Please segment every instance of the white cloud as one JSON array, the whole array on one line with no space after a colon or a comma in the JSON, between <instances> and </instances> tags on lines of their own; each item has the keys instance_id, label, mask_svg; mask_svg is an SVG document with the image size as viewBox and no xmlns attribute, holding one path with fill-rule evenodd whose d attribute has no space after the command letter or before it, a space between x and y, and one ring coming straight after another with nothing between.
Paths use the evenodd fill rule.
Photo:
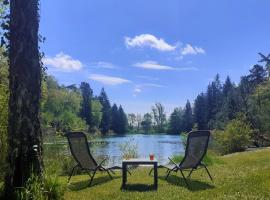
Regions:
<instances>
[{"instance_id":1,"label":"white cloud","mask_svg":"<svg viewBox=\"0 0 270 200\"><path fill-rule=\"evenodd\" d=\"M176 49L176 45L171 45L164 41L164 39L155 37L154 35L148 34L143 34L139 35L134 37L135 38L125 37L125 43L127 47L148 47L156 49L160 51L173 51Z\"/></svg>"},{"instance_id":2,"label":"white cloud","mask_svg":"<svg viewBox=\"0 0 270 200\"><path fill-rule=\"evenodd\" d=\"M115 65L109 62L101 61L97 61L99 62L94 62L90 63L90 66L94 66L95 67L109 69L113 69L117 68Z\"/></svg>"},{"instance_id":3,"label":"white cloud","mask_svg":"<svg viewBox=\"0 0 270 200\"><path fill-rule=\"evenodd\" d=\"M140 93L143 91L139 88L135 88L133 92L133 96L135 97Z\"/></svg>"},{"instance_id":4,"label":"white cloud","mask_svg":"<svg viewBox=\"0 0 270 200\"><path fill-rule=\"evenodd\" d=\"M203 48L195 46L193 47L192 45L188 44L187 43L185 47L181 49L181 55L194 55L201 54L205 54L205 50Z\"/></svg>"},{"instance_id":5,"label":"white cloud","mask_svg":"<svg viewBox=\"0 0 270 200\"><path fill-rule=\"evenodd\" d=\"M161 65L154 61L144 61L146 62L139 63L135 63L134 66L140 68L155 70L173 70L177 69L170 66L162 65Z\"/></svg>"},{"instance_id":6,"label":"white cloud","mask_svg":"<svg viewBox=\"0 0 270 200\"><path fill-rule=\"evenodd\" d=\"M197 68L193 67L186 67L178 68L170 66L165 65L161 65L159 64L155 61L144 61L146 62L139 63L135 63L134 66L140 68L151 70L167 70L184 71L194 71L198 70Z\"/></svg>"},{"instance_id":7,"label":"white cloud","mask_svg":"<svg viewBox=\"0 0 270 200\"><path fill-rule=\"evenodd\" d=\"M88 77L92 80L100 82L106 85L117 85L126 83L130 83L132 81L118 77L110 76L99 74L92 74Z\"/></svg>"},{"instance_id":8,"label":"white cloud","mask_svg":"<svg viewBox=\"0 0 270 200\"><path fill-rule=\"evenodd\" d=\"M141 83L143 84L139 84L135 85L135 87L133 91L133 96L135 97L139 94L143 92L145 89L146 88L154 87L155 88L164 88L165 86L163 85L151 83Z\"/></svg>"},{"instance_id":9,"label":"white cloud","mask_svg":"<svg viewBox=\"0 0 270 200\"><path fill-rule=\"evenodd\" d=\"M44 64L44 65L53 67L54 68L59 71L69 72L81 70L83 66L83 64L78 60L74 59L70 56L61 52L54 57L46 57L42 60Z\"/></svg>"}]
</instances>

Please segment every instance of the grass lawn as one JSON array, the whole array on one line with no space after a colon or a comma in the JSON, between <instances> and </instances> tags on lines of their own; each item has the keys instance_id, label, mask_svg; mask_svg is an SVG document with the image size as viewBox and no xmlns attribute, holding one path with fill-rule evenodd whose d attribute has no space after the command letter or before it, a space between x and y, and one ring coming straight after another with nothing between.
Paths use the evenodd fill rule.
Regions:
<instances>
[{"instance_id":1,"label":"grass lawn","mask_svg":"<svg viewBox=\"0 0 270 200\"><path fill-rule=\"evenodd\" d=\"M165 176L165 170L159 170L158 191L152 190L151 185L153 181L153 177L148 175L150 169L145 167L141 167L132 171L132 175L128 177L128 187L125 191L120 189L122 179L119 171L111 181L106 174L99 173L94 180L92 187L87 187L89 179L88 175L73 176L64 197L66 199L82 200L101 199L107 200L112 199L139 199L145 200L149 199L153 200L164 199L235 199L270 199L270 148L266 149L249 152L238 153L220 157L221 161L209 167L209 169L214 178L214 183L211 182L204 170L200 170L193 173L190 182L190 189L187 188L179 173L172 173L167 182L164 178ZM68 177L61 177L61 181L66 182Z\"/></svg>"}]
</instances>

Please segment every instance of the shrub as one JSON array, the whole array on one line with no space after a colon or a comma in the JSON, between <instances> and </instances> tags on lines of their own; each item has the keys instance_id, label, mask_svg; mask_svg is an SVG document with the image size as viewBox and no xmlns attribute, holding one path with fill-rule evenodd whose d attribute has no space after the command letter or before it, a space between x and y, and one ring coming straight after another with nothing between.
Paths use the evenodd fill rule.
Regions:
<instances>
[{"instance_id":1,"label":"shrub","mask_svg":"<svg viewBox=\"0 0 270 200\"><path fill-rule=\"evenodd\" d=\"M44 177L44 182L40 181L40 177L34 175L29 178L24 187L18 189L16 193L16 199L25 200L59 200L63 199L63 196L66 186L61 183L56 175L51 175L45 174Z\"/></svg>"},{"instance_id":2,"label":"shrub","mask_svg":"<svg viewBox=\"0 0 270 200\"><path fill-rule=\"evenodd\" d=\"M124 159L137 158L138 156L138 145L136 144L132 144L132 140L130 140L124 143L119 146L120 150L122 153L122 158Z\"/></svg>"},{"instance_id":3,"label":"shrub","mask_svg":"<svg viewBox=\"0 0 270 200\"><path fill-rule=\"evenodd\" d=\"M245 117L241 116L240 116L235 119L229 122L226 126L224 131L216 131L214 135L215 140L217 144L216 147L219 152L220 150L220 153L225 154L236 152L243 151L247 148L251 141L251 138L252 130L249 124L245 119Z\"/></svg>"}]
</instances>

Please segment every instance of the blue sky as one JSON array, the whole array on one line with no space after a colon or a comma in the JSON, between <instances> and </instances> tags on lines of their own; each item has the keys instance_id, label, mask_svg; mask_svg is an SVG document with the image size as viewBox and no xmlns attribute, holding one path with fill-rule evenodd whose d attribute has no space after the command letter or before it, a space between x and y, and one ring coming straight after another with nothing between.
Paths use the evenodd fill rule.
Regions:
<instances>
[{"instance_id":1,"label":"blue sky","mask_svg":"<svg viewBox=\"0 0 270 200\"><path fill-rule=\"evenodd\" d=\"M218 72L223 80L228 75L237 83L241 75L247 74L251 66L259 60L258 51L266 54L270 53L270 42L269 13L270 1L266 0L218 0L206 0L202 1L196 0L87 0L66 1L62 0L53 1L49 0L41 0L41 13L40 32L46 39L45 43L41 45L46 56L44 62L48 68L48 73L54 75L61 84L78 84L83 81L89 82L95 94L99 94L100 90L104 87L112 103L122 104L126 112L142 113L149 112L154 102L162 102L168 115L176 106L183 106L188 98L192 101L200 92L204 91L211 80Z\"/></svg>"}]
</instances>

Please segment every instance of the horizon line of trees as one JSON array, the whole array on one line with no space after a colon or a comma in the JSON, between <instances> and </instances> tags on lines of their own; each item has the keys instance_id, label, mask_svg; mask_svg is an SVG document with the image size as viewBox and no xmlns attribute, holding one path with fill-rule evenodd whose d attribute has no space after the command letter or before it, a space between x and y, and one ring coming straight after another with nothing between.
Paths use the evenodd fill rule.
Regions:
<instances>
[{"instance_id":1,"label":"horizon line of trees","mask_svg":"<svg viewBox=\"0 0 270 200\"><path fill-rule=\"evenodd\" d=\"M166 119L166 115L164 107L161 103L156 103L152 108L152 112L142 115L132 113L128 114L128 124L129 132L158 133L178 134L196 129L224 130L227 124L239 116L244 116L250 124L253 130L252 137L255 145L259 145L259 143L270 142L270 82L269 78L270 72L270 67L269 56L259 55L263 58L258 62L265 62L264 66L256 64L249 70L249 74L241 77L239 84L233 83L228 75L224 83L221 82L219 74L216 75L213 81L209 83L205 92L201 92L195 99L193 105L188 99L184 108L178 107L173 110L168 119Z\"/></svg>"},{"instance_id":2,"label":"horizon line of trees","mask_svg":"<svg viewBox=\"0 0 270 200\"><path fill-rule=\"evenodd\" d=\"M82 82L78 88L75 84L67 86L60 86L53 76L47 76L43 82L42 87L41 119L43 127L52 127L58 132L65 132L75 130L82 130L90 133L99 132L103 134L111 133L122 134L127 132L127 117L125 112L121 105L118 106L114 103L112 107L104 88L102 88L100 93L97 97L93 95L93 91L88 82Z\"/></svg>"}]
</instances>

